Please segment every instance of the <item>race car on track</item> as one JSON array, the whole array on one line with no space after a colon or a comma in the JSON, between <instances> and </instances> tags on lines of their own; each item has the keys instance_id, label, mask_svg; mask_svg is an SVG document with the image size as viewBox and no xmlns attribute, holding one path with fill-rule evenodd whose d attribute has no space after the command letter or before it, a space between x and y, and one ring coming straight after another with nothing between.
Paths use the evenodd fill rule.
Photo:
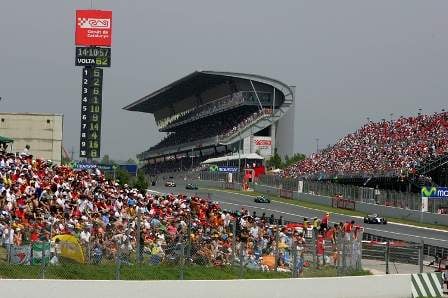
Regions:
<instances>
[{"instance_id":1,"label":"race car on track","mask_svg":"<svg viewBox=\"0 0 448 298\"><path fill-rule=\"evenodd\" d=\"M270 199L266 197L262 196L257 196L254 200L254 202L259 203L270 203Z\"/></svg>"},{"instance_id":2,"label":"race car on track","mask_svg":"<svg viewBox=\"0 0 448 298\"><path fill-rule=\"evenodd\" d=\"M364 217L364 223L373 224L387 224L387 222L386 218L378 216L377 214L372 214L370 215L366 215L368 216Z\"/></svg>"},{"instance_id":3,"label":"race car on track","mask_svg":"<svg viewBox=\"0 0 448 298\"><path fill-rule=\"evenodd\" d=\"M171 181L169 180L165 182L165 187L176 187L176 185L174 181Z\"/></svg>"},{"instance_id":4,"label":"race car on track","mask_svg":"<svg viewBox=\"0 0 448 298\"><path fill-rule=\"evenodd\" d=\"M199 187L195 184L190 183L188 184L187 184L185 188L188 190L197 190L198 188Z\"/></svg>"}]
</instances>

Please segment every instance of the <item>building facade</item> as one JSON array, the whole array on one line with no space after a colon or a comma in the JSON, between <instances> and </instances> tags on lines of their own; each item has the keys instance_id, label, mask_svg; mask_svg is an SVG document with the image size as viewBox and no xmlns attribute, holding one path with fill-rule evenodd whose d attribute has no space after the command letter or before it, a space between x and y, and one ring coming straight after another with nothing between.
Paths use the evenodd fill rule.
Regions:
<instances>
[{"instance_id":1,"label":"building facade","mask_svg":"<svg viewBox=\"0 0 448 298\"><path fill-rule=\"evenodd\" d=\"M63 114L31 113L0 113L0 135L11 138L15 141L8 150L15 153L19 153L23 151L26 145L30 146L29 153L35 157L40 159L51 160L57 164L61 164L63 133Z\"/></svg>"}]
</instances>

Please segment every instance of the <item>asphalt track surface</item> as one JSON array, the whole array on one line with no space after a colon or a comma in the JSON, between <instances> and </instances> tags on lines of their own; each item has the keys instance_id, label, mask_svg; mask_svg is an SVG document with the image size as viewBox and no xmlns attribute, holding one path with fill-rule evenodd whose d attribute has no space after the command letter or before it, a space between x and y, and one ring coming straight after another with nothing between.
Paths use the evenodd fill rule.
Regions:
<instances>
[{"instance_id":1,"label":"asphalt track surface","mask_svg":"<svg viewBox=\"0 0 448 298\"><path fill-rule=\"evenodd\" d=\"M272 213L277 218L282 215L284 220L298 222L302 222L304 217L311 220L315 217L322 218L325 212L312 209L291 204L271 201L270 204L255 203L254 198L248 195L205 188L194 190L186 190L184 182L178 183L176 187L164 187L163 182L159 181L156 186L149 187L152 190L164 193L171 193L175 194L182 193L189 195L198 195L205 198L209 197L210 200L219 202L223 209L232 210L239 210L243 207L251 212L255 211L259 217L264 213L269 217ZM332 213L330 216L330 222L336 223L354 220L357 224L361 224L366 232L376 235L405 241L418 242L422 239L425 243L430 245L448 248L448 231L412 226L401 224L389 223L386 225L380 225L364 224L361 217Z\"/></svg>"}]
</instances>

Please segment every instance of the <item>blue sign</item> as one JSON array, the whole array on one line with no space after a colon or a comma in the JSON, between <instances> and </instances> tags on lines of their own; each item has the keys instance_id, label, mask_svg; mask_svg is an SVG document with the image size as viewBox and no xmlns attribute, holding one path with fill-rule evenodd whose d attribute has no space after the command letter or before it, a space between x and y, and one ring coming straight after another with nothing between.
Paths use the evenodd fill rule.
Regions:
<instances>
[{"instance_id":1,"label":"blue sign","mask_svg":"<svg viewBox=\"0 0 448 298\"><path fill-rule=\"evenodd\" d=\"M75 162L70 165L74 169L81 170L98 169L105 172L111 172L115 170L119 167L125 171L132 175L136 175L137 174L138 166L135 164L123 164L119 165L105 164L91 164L77 163Z\"/></svg>"},{"instance_id":2,"label":"blue sign","mask_svg":"<svg viewBox=\"0 0 448 298\"><path fill-rule=\"evenodd\" d=\"M219 166L218 169L219 172L230 173L235 173L239 172L239 168L238 167L228 166Z\"/></svg>"},{"instance_id":3,"label":"blue sign","mask_svg":"<svg viewBox=\"0 0 448 298\"><path fill-rule=\"evenodd\" d=\"M421 192L422 197L435 198L444 198L448 199L448 187L422 187Z\"/></svg>"},{"instance_id":4,"label":"blue sign","mask_svg":"<svg viewBox=\"0 0 448 298\"><path fill-rule=\"evenodd\" d=\"M119 167L131 174L134 175L138 174L137 173L138 167L136 164L121 164L123 165L119 165Z\"/></svg>"}]
</instances>

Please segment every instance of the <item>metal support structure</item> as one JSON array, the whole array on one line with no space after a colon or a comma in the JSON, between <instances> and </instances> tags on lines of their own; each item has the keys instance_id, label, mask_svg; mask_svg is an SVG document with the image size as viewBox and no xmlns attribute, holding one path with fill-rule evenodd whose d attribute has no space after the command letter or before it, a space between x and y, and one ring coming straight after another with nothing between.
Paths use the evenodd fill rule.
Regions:
<instances>
[{"instance_id":1,"label":"metal support structure","mask_svg":"<svg viewBox=\"0 0 448 298\"><path fill-rule=\"evenodd\" d=\"M250 82L255 94L260 107L260 110L263 111L263 108L257 92L254 87L254 85L251 79Z\"/></svg>"},{"instance_id":2,"label":"metal support structure","mask_svg":"<svg viewBox=\"0 0 448 298\"><path fill-rule=\"evenodd\" d=\"M391 273L389 271L389 263L390 247L390 243L388 240L386 244L385 256L386 274L387 274Z\"/></svg>"},{"instance_id":3,"label":"metal support structure","mask_svg":"<svg viewBox=\"0 0 448 298\"><path fill-rule=\"evenodd\" d=\"M424 240L422 239L420 239L419 254L418 253L419 271L421 273L423 273L423 268L424 252Z\"/></svg>"}]
</instances>

